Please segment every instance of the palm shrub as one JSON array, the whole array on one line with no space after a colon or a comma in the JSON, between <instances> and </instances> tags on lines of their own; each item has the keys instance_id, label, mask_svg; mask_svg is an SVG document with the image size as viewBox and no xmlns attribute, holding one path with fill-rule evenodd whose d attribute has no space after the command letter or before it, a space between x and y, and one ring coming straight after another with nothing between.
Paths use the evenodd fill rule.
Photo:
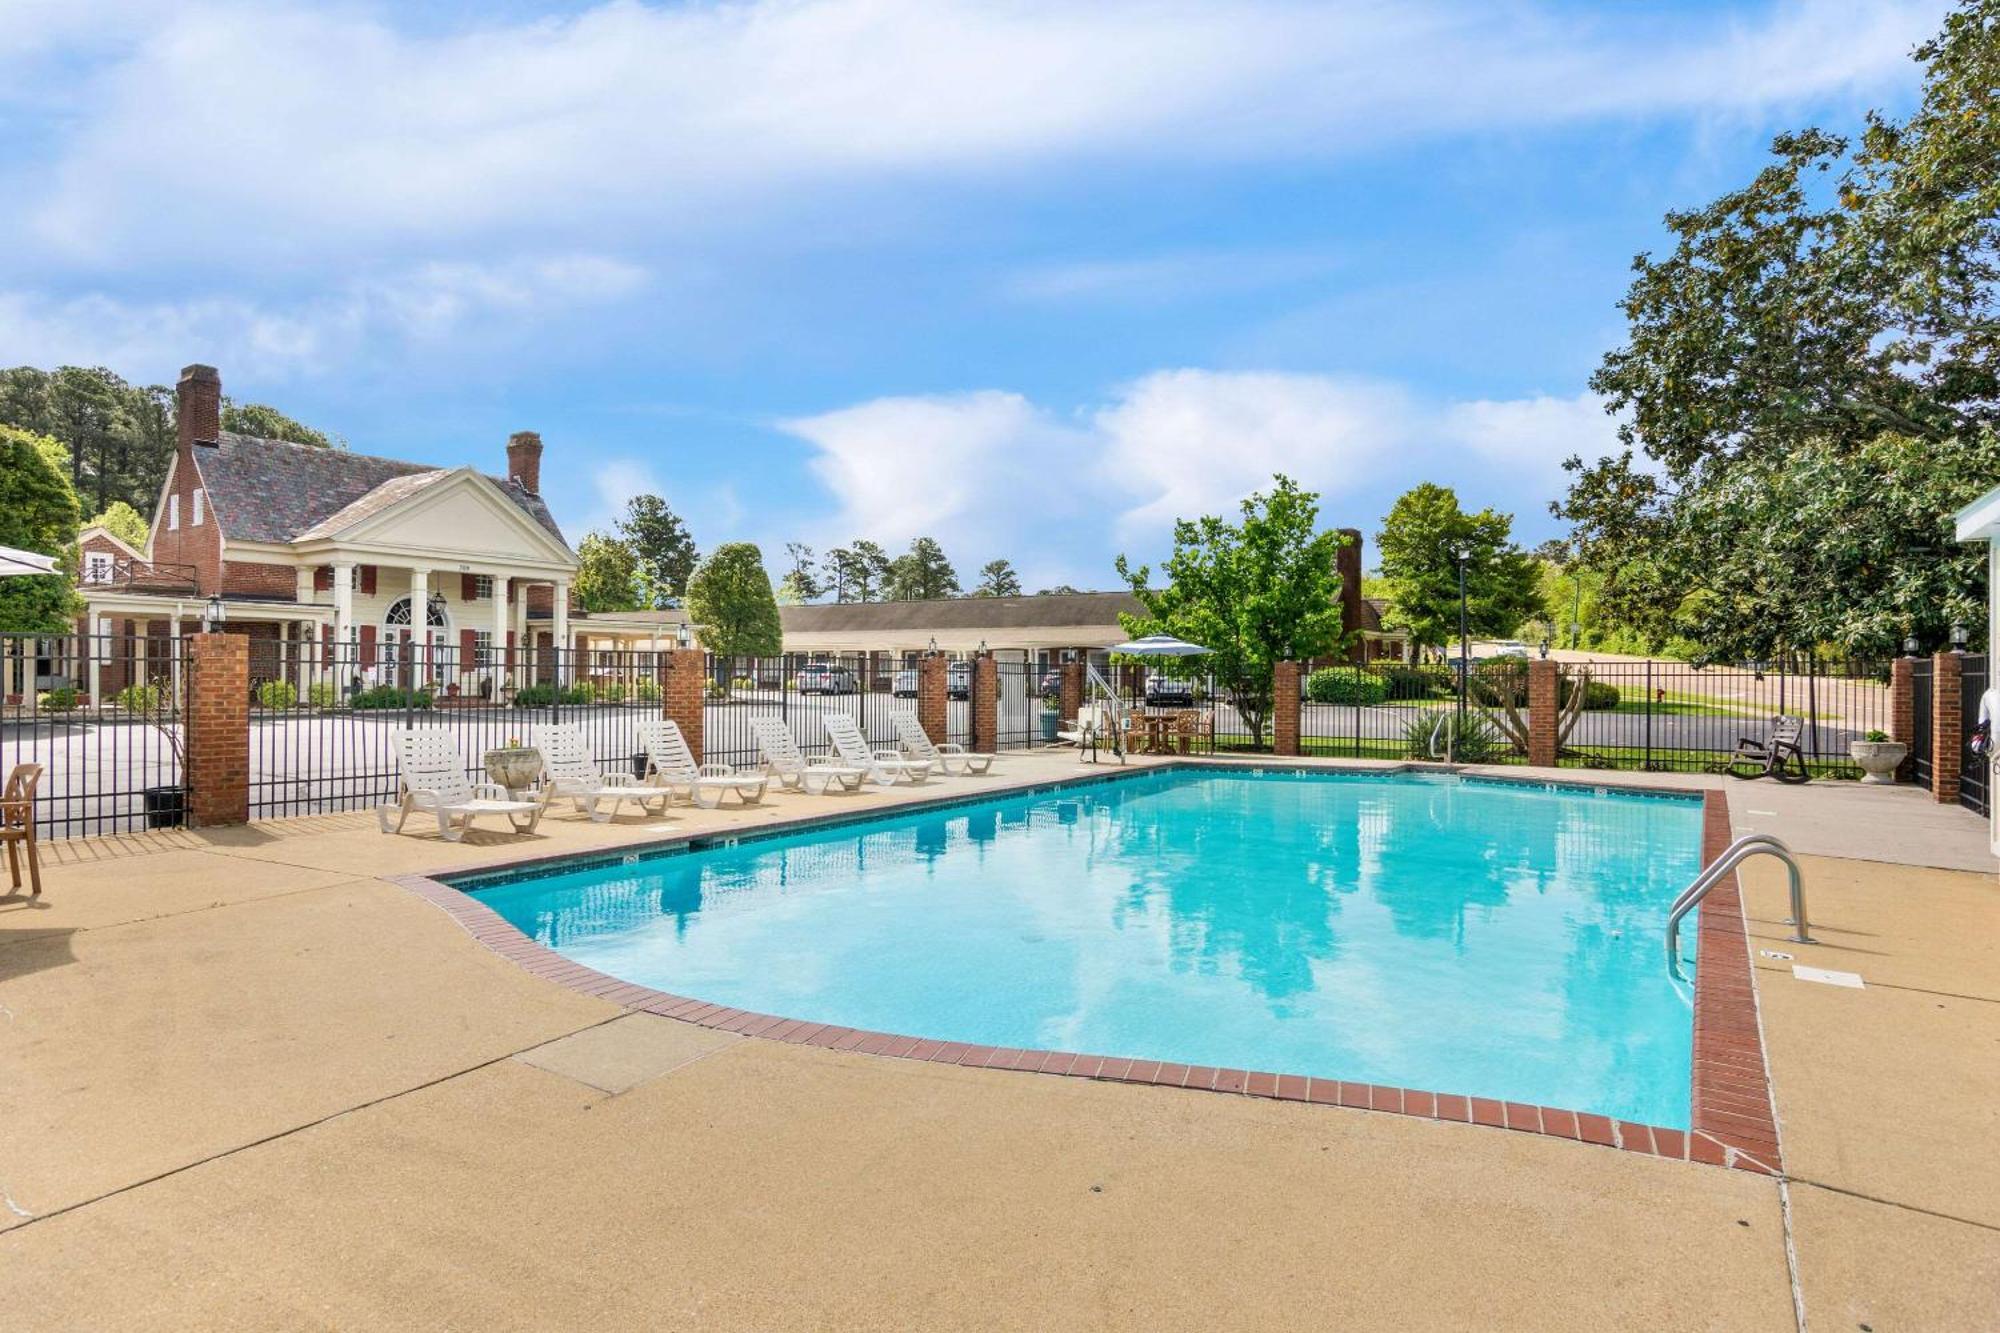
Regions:
<instances>
[{"instance_id":1,"label":"palm shrub","mask_svg":"<svg viewBox=\"0 0 2000 1333\"><path fill-rule=\"evenodd\" d=\"M1438 749L1442 753L1450 753L1456 762L1483 763L1494 757L1503 744L1499 734L1483 713L1468 710L1462 721L1456 712L1431 712L1418 713L1405 724L1403 736L1405 755L1410 758L1431 759L1432 731L1436 731Z\"/></svg>"}]
</instances>

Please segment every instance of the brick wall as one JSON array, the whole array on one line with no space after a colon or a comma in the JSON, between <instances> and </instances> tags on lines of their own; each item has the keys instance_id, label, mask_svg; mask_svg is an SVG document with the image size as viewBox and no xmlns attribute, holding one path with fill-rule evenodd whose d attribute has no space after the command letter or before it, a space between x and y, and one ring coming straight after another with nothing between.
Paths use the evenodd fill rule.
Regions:
<instances>
[{"instance_id":1,"label":"brick wall","mask_svg":"<svg viewBox=\"0 0 2000 1333\"><path fill-rule=\"evenodd\" d=\"M927 653L919 659L918 676L917 716L926 734L934 745L942 745L948 738L948 664L943 655Z\"/></svg>"},{"instance_id":2,"label":"brick wall","mask_svg":"<svg viewBox=\"0 0 2000 1333\"><path fill-rule=\"evenodd\" d=\"M1535 659L1528 663L1528 764L1539 767L1554 767L1558 765L1560 699L1558 662L1548 659Z\"/></svg>"},{"instance_id":3,"label":"brick wall","mask_svg":"<svg viewBox=\"0 0 2000 1333\"><path fill-rule=\"evenodd\" d=\"M998 674L996 661L990 651L978 654L974 659L971 695L972 733L971 750L990 754L998 749Z\"/></svg>"},{"instance_id":4,"label":"brick wall","mask_svg":"<svg viewBox=\"0 0 2000 1333\"><path fill-rule=\"evenodd\" d=\"M221 567L222 589L225 593L248 595L280 600L295 600L297 593L297 572L294 567L246 561L224 560Z\"/></svg>"},{"instance_id":5,"label":"brick wall","mask_svg":"<svg viewBox=\"0 0 2000 1333\"><path fill-rule=\"evenodd\" d=\"M705 652L698 648L669 650L661 654L662 667L660 676L662 717L678 724L697 763L703 762L707 667Z\"/></svg>"},{"instance_id":6,"label":"brick wall","mask_svg":"<svg viewBox=\"0 0 2000 1333\"><path fill-rule=\"evenodd\" d=\"M1061 667L1060 716L1065 723L1075 720L1080 712L1084 697L1084 668L1081 662L1064 662Z\"/></svg>"},{"instance_id":7,"label":"brick wall","mask_svg":"<svg viewBox=\"0 0 2000 1333\"><path fill-rule=\"evenodd\" d=\"M1941 804L1955 804L1958 799L1963 745L1961 737L1962 658L1956 653L1945 652L1934 655L1934 676L1932 700L1932 789L1934 800Z\"/></svg>"},{"instance_id":8,"label":"brick wall","mask_svg":"<svg viewBox=\"0 0 2000 1333\"><path fill-rule=\"evenodd\" d=\"M184 736L189 819L194 828L243 823L248 821L248 768L249 639L241 634L201 633L188 640L188 698Z\"/></svg>"},{"instance_id":9,"label":"brick wall","mask_svg":"<svg viewBox=\"0 0 2000 1333\"><path fill-rule=\"evenodd\" d=\"M1300 754L1301 663L1291 660L1284 660L1273 664L1272 695L1273 752L1281 756L1296 756Z\"/></svg>"},{"instance_id":10,"label":"brick wall","mask_svg":"<svg viewBox=\"0 0 2000 1333\"><path fill-rule=\"evenodd\" d=\"M1908 747L1914 745L1916 730L1914 690L1914 657L1897 657L1892 663L1890 685L1890 718L1888 730L1891 739ZM1906 782L1913 780L1914 760L1906 755L1895 774L1897 781Z\"/></svg>"}]
</instances>

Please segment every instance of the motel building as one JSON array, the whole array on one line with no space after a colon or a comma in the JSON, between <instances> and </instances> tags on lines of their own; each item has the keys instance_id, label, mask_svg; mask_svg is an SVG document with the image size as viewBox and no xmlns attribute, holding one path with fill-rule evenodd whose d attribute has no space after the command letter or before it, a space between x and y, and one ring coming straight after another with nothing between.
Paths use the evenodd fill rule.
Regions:
<instances>
[{"instance_id":1,"label":"motel building","mask_svg":"<svg viewBox=\"0 0 2000 1333\"><path fill-rule=\"evenodd\" d=\"M22 645L0 669L8 701L53 684L72 684L94 699L108 698L130 683L162 680L180 655L167 650L168 641L198 631L211 598L220 598L225 630L251 639L251 684L338 668L350 689L383 683L429 686L443 696L498 699L520 685L552 679L560 666L554 645L593 650L673 645L672 628L654 617L585 616L569 609L577 558L538 492L544 444L535 432L518 432L506 443L504 476L466 467L444 468L220 430L221 383L215 368L195 364L184 369L177 386L178 448L153 514L147 549L137 550L100 527L86 528L79 542L80 633L93 636L93 651L74 655L60 639L46 640L33 663Z\"/></svg>"}]
</instances>

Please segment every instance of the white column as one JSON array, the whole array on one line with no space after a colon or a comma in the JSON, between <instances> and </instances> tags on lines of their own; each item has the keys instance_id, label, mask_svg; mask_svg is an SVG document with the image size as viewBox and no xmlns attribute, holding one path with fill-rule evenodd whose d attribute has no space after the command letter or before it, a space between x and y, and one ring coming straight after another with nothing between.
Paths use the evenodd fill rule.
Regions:
<instances>
[{"instance_id":1,"label":"white column","mask_svg":"<svg viewBox=\"0 0 2000 1333\"><path fill-rule=\"evenodd\" d=\"M568 580L557 580L554 585L553 606L553 635L558 684L568 684L568 676L564 668L566 650L570 648L569 635L568 602L570 587Z\"/></svg>"},{"instance_id":2,"label":"white column","mask_svg":"<svg viewBox=\"0 0 2000 1333\"><path fill-rule=\"evenodd\" d=\"M302 604L312 603L315 599L315 567L305 566L296 569L295 601Z\"/></svg>"},{"instance_id":3,"label":"white column","mask_svg":"<svg viewBox=\"0 0 2000 1333\"><path fill-rule=\"evenodd\" d=\"M505 674L505 648L508 625L508 578L495 575L491 580L493 601L492 642L489 659L490 663L487 675L491 683L491 694L494 701L498 701Z\"/></svg>"},{"instance_id":4,"label":"white column","mask_svg":"<svg viewBox=\"0 0 2000 1333\"><path fill-rule=\"evenodd\" d=\"M428 622L429 568L413 566L409 570L409 589L412 637L415 644L413 668L413 684L428 684L432 677L432 632Z\"/></svg>"},{"instance_id":5,"label":"white column","mask_svg":"<svg viewBox=\"0 0 2000 1333\"><path fill-rule=\"evenodd\" d=\"M84 647L87 654L88 692L95 706L101 708L101 669L103 656L108 647L109 622L107 618L92 613L87 620L89 632L85 640Z\"/></svg>"},{"instance_id":6,"label":"white column","mask_svg":"<svg viewBox=\"0 0 2000 1333\"><path fill-rule=\"evenodd\" d=\"M353 613L354 567L353 563L335 563L332 568L332 588L334 611L334 636L338 659L344 657L343 665L352 670L355 661L351 646L354 635Z\"/></svg>"}]
</instances>

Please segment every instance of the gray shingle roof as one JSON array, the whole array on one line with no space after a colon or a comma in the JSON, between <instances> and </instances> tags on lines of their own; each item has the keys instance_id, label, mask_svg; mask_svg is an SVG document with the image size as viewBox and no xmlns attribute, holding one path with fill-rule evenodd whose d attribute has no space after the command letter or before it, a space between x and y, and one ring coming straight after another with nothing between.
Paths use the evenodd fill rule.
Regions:
<instances>
[{"instance_id":1,"label":"gray shingle roof","mask_svg":"<svg viewBox=\"0 0 2000 1333\"><path fill-rule=\"evenodd\" d=\"M228 536L239 540L281 543L300 539L351 507L358 511L340 527L422 486L408 485L391 488L381 502L365 506L357 504L390 482L444 471L433 466L223 431L215 446L197 446L196 456L209 502ZM533 520L567 548L567 543L544 501L506 480L488 477Z\"/></svg>"},{"instance_id":2,"label":"gray shingle roof","mask_svg":"<svg viewBox=\"0 0 2000 1333\"><path fill-rule=\"evenodd\" d=\"M786 606L779 609L784 630L792 632L822 632L1002 628L1043 628L1116 624L1119 612L1142 614L1144 608L1130 592L1091 592L1057 595Z\"/></svg>"}]
</instances>

